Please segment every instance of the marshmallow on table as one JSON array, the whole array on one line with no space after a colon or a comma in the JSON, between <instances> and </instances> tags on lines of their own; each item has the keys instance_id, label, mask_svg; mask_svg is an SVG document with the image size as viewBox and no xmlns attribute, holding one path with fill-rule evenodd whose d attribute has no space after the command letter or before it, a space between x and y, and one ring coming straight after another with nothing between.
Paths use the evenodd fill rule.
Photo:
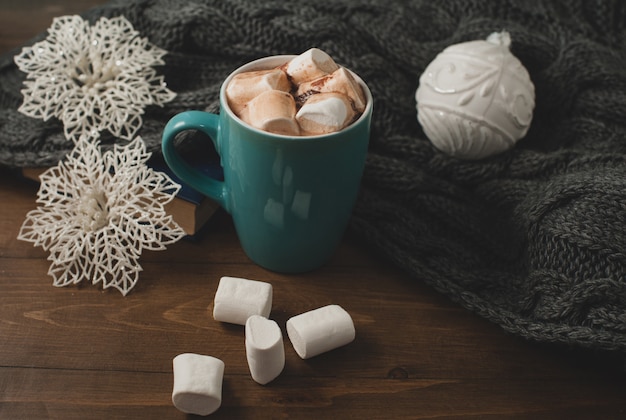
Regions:
<instances>
[{"instance_id":1,"label":"marshmallow on table","mask_svg":"<svg viewBox=\"0 0 626 420\"><path fill-rule=\"evenodd\" d=\"M344 309L337 305L328 305L293 317L288 320L286 325L289 338L297 354L303 359L307 359L347 344L353 341L355 337L355 328L351 317Z\"/></svg>"},{"instance_id":2,"label":"marshmallow on table","mask_svg":"<svg viewBox=\"0 0 626 420\"><path fill-rule=\"evenodd\" d=\"M254 98L242 109L240 117L242 120L253 126L262 130L277 134L290 135L299 136L299 128L295 119L296 109L295 101L293 97L290 93L277 90L271 90L262 93Z\"/></svg>"},{"instance_id":3,"label":"marshmallow on table","mask_svg":"<svg viewBox=\"0 0 626 420\"><path fill-rule=\"evenodd\" d=\"M248 318L253 315L258 315L268 318L271 311L272 303L272 288L271 284L259 281L226 276L221 278L215 296L214 301L213 316L215 320L234 324L245 325Z\"/></svg>"},{"instance_id":4,"label":"marshmallow on table","mask_svg":"<svg viewBox=\"0 0 626 420\"><path fill-rule=\"evenodd\" d=\"M279 68L274 69L245 72L234 75L226 88L226 96L230 107L238 116L246 104L261 93L272 90L278 90L288 92L291 90L291 84L288 79L286 73Z\"/></svg>"},{"instance_id":5,"label":"marshmallow on table","mask_svg":"<svg viewBox=\"0 0 626 420\"><path fill-rule=\"evenodd\" d=\"M296 119L302 131L306 134L322 134L339 131L351 123L356 115L350 100L346 95L336 92L330 92L311 95L296 114Z\"/></svg>"},{"instance_id":6,"label":"marshmallow on table","mask_svg":"<svg viewBox=\"0 0 626 420\"><path fill-rule=\"evenodd\" d=\"M175 407L181 411L189 414L206 415L213 413L221 406L222 394L222 386L224 370L224 363L219 359L209 356L190 353L183 353L173 359L174 382L172 396L172 401Z\"/></svg>"},{"instance_id":7,"label":"marshmallow on table","mask_svg":"<svg viewBox=\"0 0 626 420\"><path fill-rule=\"evenodd\" d=\"M341 67L330 74L308 82L303 83L299 85L296 93L296 97L306 97L312 92L316 93L329 92L338 92L347 96L352 100L354 107L359 113L363 112L366 106L366 99L361 86L348 70L343 67Z\"/></svg>"},{"instance_id":8,"label":"marshmallow on table","mask_svg":"<svg viewBox=\"0 0 626 420\"><path fill-rule=\"evenodd\" d=\"M303 82L318 78L331 73L340 68L328 54L321 50L316 48L311 48L288 62L284 67L285 70L291 79L293 83L297 85Z\"/></svg>"},{"instance_id":9,"label":"marshmallow on table","mask_svg":"<svg viewBox=\"0 0 626 420\"><path fill-rule=\"evenodd\" d=\"M277 323L274 321L258 315L254 315L248 318L245 327L245 341L246 353L248 364L252 378L259 384L264 385L275 379L283 370L285 363L285 356L282 333Z\"/></svg>"}]
</instances>

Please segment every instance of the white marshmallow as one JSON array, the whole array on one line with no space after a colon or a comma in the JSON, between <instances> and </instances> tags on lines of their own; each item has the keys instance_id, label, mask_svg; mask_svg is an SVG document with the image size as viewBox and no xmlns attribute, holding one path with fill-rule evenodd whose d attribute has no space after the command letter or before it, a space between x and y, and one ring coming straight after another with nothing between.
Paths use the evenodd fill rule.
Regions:
<instances>
[{"instance_id":1,"label":"white marshmallow","mask_svg":"<svg viewBox=\"0 0 626 420\"><path fill-rule=\"evenodd\" d=\"M190 353L186 353L176 356L173 360L174 382L172 396L172 401L175 407L185 413L194 414L203 416L213 413L221 406L222 394L222 386L224 370L224 363L219 359L209 356Z\"/></svg>"},{"instance_id":2,"label":"white marshmallow","mask_svg":"<svg viewBox=\"0 0 626 420\"><path fill-rule=\"evenodd\" d=\"M284 69L291 79L293 83L297 85L306 81L312 80L331 73L338 69L338 65L334 61L328 54L321 50L316 48L312 48L289 61Z\"/></svg>"},{"instance_id":3,"label":"white marshmallow","mask_svg":"<svg viewBox=\"0 0 626 420\"><path fill-rule=\"evenodd\" d=\"M296 109L295 101L292 95L286 92L275 90L271 90L262 93L254 98L242 109L240 117L242 120L255 127L271 133L296 136L299 135L299 128L295 119Z\"/></svg>"},{"instance_id":4,"label":"white marshmallow","mask_svg":"<svg viewBox=\"0 0 626 420\"><path fill-rule=\"evenodd\" d=\"M221 278L218 287L214 300L213 316L215 320L234 324L245 325L247 319L253 315L258 315L268 318L270 313L272 304L272 285L268 283L254 280L226 276Z\"/></svg>"},{"instance_id":5,"label":"white marshmallow","mask_svg":"<svg viewBox=\"0 0 626 420\"><path fill-rule=\"evenodd\" d=\"M285 354L282 334L278 324L274 321L258 315L254 315L248 318L245 327L245 343L247 360L251 375L254 381L262 385L267 384L279 376L283 369L285 364Z\"/></svg>"},{"instance_id":6,"label":"white marshmallow","mask_svg":"<svg viewBox=\"0 0 626 420\"><path fill-rule=\"evenodd\" d=\"M307 82L300 84L296 93L296 98L305 97L312 92L316 93L329 92L338 92L347 96L352 100L354 107L359 113L363 112L366 106L366 98L361 87L357 81L347 69L341 67L329 75Z\"/></svg>"},{"instance_id":7,"label":"white marshmallow","mask_svg":"<svg viewBox=\"0 0 626 420\"><path fill-rule=\"evenodd\" d=\"M356 115L350 100L346 95L335 92L312 94L296 114L296 120L304 134L309 134L313 135L329 133L339 131L351 123Z\"/></svg>"},{"instance_id":8,"label":"white marshmallow","mask_svg":"<svg viewBox=\"0 0 626 420\"><path fill-rule=\"evenodd\" d=\"M293 317L288 320L286 325L289 338L297 354L303 359L307 359L347 344L353 341L355 337L355 328L351 317L344 309L337 305L328 305Z\"/></svg>"},{"instance_id":9,"label":"white marshmallow","mask_svg":"<svg viewBox=\"0 0 626 420\"><path fill-rule=\"evenodd\" d=\"M278 90L288 92L291 90L291 85L285 72L278 67L273 69L245 72L234 75L226 88L226 96L230 107L233 111L238 116L246 104L251 100L262 93L272 90Z\"/></svg>"}]
</instances>

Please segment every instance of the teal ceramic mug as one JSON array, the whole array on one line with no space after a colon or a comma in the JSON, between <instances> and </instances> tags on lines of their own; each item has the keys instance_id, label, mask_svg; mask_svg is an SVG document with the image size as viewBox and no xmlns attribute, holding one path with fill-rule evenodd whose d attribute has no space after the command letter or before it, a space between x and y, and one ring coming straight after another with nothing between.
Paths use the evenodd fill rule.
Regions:
<instances>
[{"instance_id":1,"label":"teal ceramic mug","mask_svg":"<svg viewBox=\"0 0 626 420\"><path fill-rule=\"evenodd\" d=\"M234 71L223 83L220 92L220 115L199 111L190 111L177 114L167 124L162 135L162 149L165 160L172 171L188 185L219 203L232 217L242 248L252 261L270 270L289 273L304 272L317 268L329 260L339 244L349 221L359 188L368 148L372 110L372 95L366 84L355 75L367 99L366 109L359 119L339 132L314 136L289 136L270 133L255 128L239 119L229 107L225 93L226 87L234 75L241 72L273 68L282 65L294 57L285 55L268 57L251 62ZM195 168L182 158L175 146L176 135L187 130L200 130L211 139L219 156L223 172L223 180L213 178Z\"/></svg>"}]
</instances>

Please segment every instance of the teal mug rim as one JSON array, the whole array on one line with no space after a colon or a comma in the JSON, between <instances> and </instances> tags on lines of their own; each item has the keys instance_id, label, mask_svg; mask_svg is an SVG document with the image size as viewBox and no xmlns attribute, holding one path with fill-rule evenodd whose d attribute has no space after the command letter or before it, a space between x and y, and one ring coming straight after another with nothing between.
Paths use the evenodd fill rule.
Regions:
<instances>
[{"instance_id":1,"label":"teal mug rim","mask_svg":"<svg viewBox=\"0 0 626 420\"><path fill-rule=\"evenodd\" d=\"M335 132L316 135L302 136L295 136L272 133L257 128L245 122L234 113L230 107L226 95L226 88L234 76L242 72L269 69L280 66L298 55L274 55L256 59L243 65L232 71L222 84L220 91L220 100L221 108L220 112L226 112L228 116L236 121L249 130L269 140L280 140L307 141L328 140L342 135L356 128L362 121L367 119L373 108L373 98L370 89L362 78L351 70L345 67L359 84L362 88L366 98L366 106L359 118L343 129ZM267 62L275 63L268 66Z\"/></svg>"}]
</instances>

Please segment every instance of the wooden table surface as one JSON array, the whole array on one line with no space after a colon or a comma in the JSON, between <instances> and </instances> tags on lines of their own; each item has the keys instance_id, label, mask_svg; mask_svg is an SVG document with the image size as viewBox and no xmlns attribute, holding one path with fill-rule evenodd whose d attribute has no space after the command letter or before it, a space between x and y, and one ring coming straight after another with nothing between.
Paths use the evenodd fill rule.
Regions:
<instances>
[{"instance_id":1,"label":"wooden table surface","mask_svg":"<svg viewBox=\"0 0 626 420\"><path fill-rule=\"evenodd\" d=\"M27 212L34 208L37 186L2 169L0 176L0 419L106 419L121 418L174 419L187 417L172 405L172 357L185 352L212 355L226 362L222 405L212 418L378 419L459 418L626 418L626 378L610 364L593 361L578 351L531 343L502 331L499 327L459 307L420 282L389 265L349 233L331 262L321 269L302 275L283 275L263 270L249 261L238 244L230 218L222 211L212 221L199 242L181 241L163 252L144 253L141 260L143 268L139 283L127 297L93 286L53 288L45 252L15 238ZM286 365L281 377L264 387L252 381L246 363L243 327L223 324L212 320L212 302L219 278L225 274L270 282L274 288L273 318L281 325L285 339ZM358 338L349 345L309 360L300 360L286 337L285 322L290 316L328 304L339 304L353 316ZM79 12L103 1L25 1L0 1L0 53L19 45L49 26L52 17Z\"/></svg>"}]
</instances>

